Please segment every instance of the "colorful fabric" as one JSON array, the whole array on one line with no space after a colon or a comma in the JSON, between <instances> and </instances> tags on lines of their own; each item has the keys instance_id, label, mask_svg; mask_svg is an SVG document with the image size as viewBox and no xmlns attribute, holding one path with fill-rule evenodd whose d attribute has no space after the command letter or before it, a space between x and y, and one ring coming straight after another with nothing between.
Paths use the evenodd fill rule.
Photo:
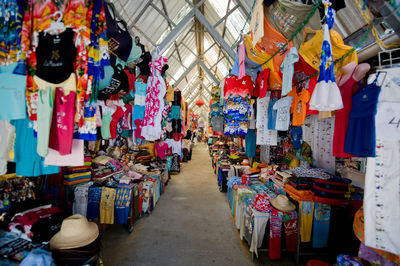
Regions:
<instances>
[{"instance_id":1,"label":"colorful fabric","mask_svg":"<svg viewBox=\"0 0 400 266\"><path fill-rule=\"evenodd\" d=\"M271 208L272 208L270 204L269 198L266 194L260 193L261 194L257 194L252 204L253 207L257 210L261 212L271 212Z\"/></svg>"},{"instance_id":2,"label":"colorful fabric","mask_svg":"<svg viewBox=\"0 0 400 266\"><path fill-rule=\"evenodd\" d=\"M310 201L299 201L300 215L300 221L301 219L300 228L300 232L301 242L310 242L311 240L312 229L313 221L314 206L314 202Z\"/></svg>"},{"instance_id":3,"label":"colorful fabric","mask_svg":"<svg viewBox=\"0 0 400 266\"><path fill-rule=\"evenodd\" d=\"M276 260L280 259L281 255L281 234L283 218L282 212L279 211L273 208L272 208L271 212L270 223L270 229L269 250L269 258L272 260Z\"/></svg>"},{"instance_id":4,"label":"colorful fabric","mask_svg":"<svg viewBox=\"0 0 400 266\"><path fill-rule=\"evenodd\" d=\"M0 65L8 65L15 62L19 60L21 55L20 51L21 39L21 31L22 25L25 6L23 4L23 0L22 2L15 0L10 0L8 1L1 1L0 6Z\"/></svg>"},{"instance_id":5,"label":"colorful fabric","mask_svg":"<svg viewBox=\"0 0 400 266\"><path fill-rule=\"evenodd\" d=\"M250 99L239 96L234 96L226 99L224 104L224 108L223 112L224 112L225 120L224 135L247 135L249 117L250 107Z\"/></svg>"},{"instance_id":6,"label":"colorful fabric","mask_svg":"<svg viewBox=\"0 0 400 266\"><path fill-rule=\"evenodd\" d=\"M100 208L100 218L99 222L103 224L113 224L114 222L114 205L116 193L116 190L113 188L103 187L101 195Z\"/></svg>"},{"instance_id":7,"label":"colorful fabric","mask_svg":"<svg viewBox=\"0 0 400 266\"><path fill-rule=\"evenodd\" d=\"M92 220L98 218L99 216L100 201L101 199L102 187L96 186L98 185L93 185L89 187L88 192L87 214L87 220Z\"/></svg>"},{"instance_id":8,"label":"colorful fabric","mask_svg":"<svg viewBox=\"0 0 400 266\"><path fill-rule=\"evenodd\" d=\"M314 217L313 229L312 238L312 247L315 248L323 248L327 247L328 243L329 235L330 222L331 206L326 204L316 203L315 202Z\"/></svg>"},{"instance_id":9,"label":"colorful fabric","mask_svg":"<svg viewBox=\"0 0 400 266\"><path fill-rule=\"evenodd\" d=\"M77 76L77 92L76 113L75 122L79 122L82 127L84 118L83 105L89 94L88 87L88 45L90 42L90 22L92 5L83 0L73 0L60 4L50 0L38 1L32 0L28 0L28 4L24 16L24 20L22 28L21 46L23 54L26 58L27 70L27 90L26 95L27 99L28 115L31 120L36 120L36 108L38 88L33 79L36 67L36 55L35 50L37 45L34 41L34 35L39 32L50 28L50 23L57 20L59 16L52 16L56 11L60 11L63 15L63 22L65 26L79 31L76 35L77 56L75 64L75 73Z\"/></svg>"},{"instance_id":10,"label":"colorful fabric","mask_svg":"<svg viewBox=\"0 0 400 266\"><path fill-rule=\"evenodd\" d=\"M166 85L164 80L161 76L162 67L168 63L167 59L161 56L157 60L150 63L151 71L151 75L148 79L148 88L146 93L145 112L144 118L143 122L142 135L145 139L149 141L153 141L160 138L163 132L162 127L161 129L162 112L164 108L164 98L166 91Z\"/></svg>"},{"instance_id":11,"label":"colorful fabric","mask_svg":"<svg viewBox=\"0 0 400 266\"><path fill-rule=\"evenodd\" d=\"M119 185L116 190L115 207L116 220L117 224L127 224L129 213L131 201L132 193L132 191L134 184L130 184L132 185Z\"/></svg>"},{"instance_id":12,"label":"colorful fabric","mask_svg":"<svg viewBox=\"0 0 400 266\"><path fill-rule=\"evenodd\" d=\"M386 261L390 263L387 264L381 264L391 266L390 262L391 263L395 265L400 265L400 255L398 255L385 251L381 249L373 248L366 248L365 244L364 221L364 212L362 207L356 213L354 217L353 229L354 233L361 243L359 254L360 258L366 259L366 260L371 262L375 262L379 259L372 253L375 252L378 256L382 257Z\"/></svg>"}]
</instances>

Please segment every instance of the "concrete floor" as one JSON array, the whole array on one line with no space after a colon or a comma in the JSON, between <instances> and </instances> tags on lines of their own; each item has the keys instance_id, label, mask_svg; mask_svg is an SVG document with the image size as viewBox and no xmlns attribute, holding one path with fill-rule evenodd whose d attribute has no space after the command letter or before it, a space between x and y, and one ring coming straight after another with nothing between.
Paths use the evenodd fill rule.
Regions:
<instances>
[{"instance_id":1,"label":"concrete floor","mask_svg":"<svg viewBox=\"0 0 400 266\"><path fill-rule=\"evenodd\" d=\"M252 261L248 245L240 240L238 232L234 226L227 199L225 193L218 192L217 179L213 172L206 144L198 144L194 149L191 162L181 164L181 173L173 176L151 215L138 221L134 230L130 235L122 225L113 225L103 233L102 250L101 256L105 266L118 265L152 265L156 266L163 265L226 265L230 266L243 265L294 265L294 261L290 258L277 262L268 262L268 253L259 253L259 260Z\"/></svg>"}]
</instances>

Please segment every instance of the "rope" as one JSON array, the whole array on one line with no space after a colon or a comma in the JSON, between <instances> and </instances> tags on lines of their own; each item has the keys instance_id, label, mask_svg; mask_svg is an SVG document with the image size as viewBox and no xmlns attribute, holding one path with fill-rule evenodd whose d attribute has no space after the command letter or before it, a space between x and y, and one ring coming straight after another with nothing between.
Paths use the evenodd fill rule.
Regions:
<instances>
[{"instance_id":1,"label":"rope","mask_svg":"<svg viewBox=\"0 0 400 266\"><path fill-rule=\"evenodd\" d=\"M240 40L242 34L246 25L251 17L252 14L257 0L254 0L251 8L249 13L241 30L238 37L235 40L231 47L232 49L237 45ZM226 57L227 61L227 66L226 68L227 72L226 77L229 73L229 68L230 62L229 57Z\"/></svg>"},{"instance_id":2,"label":"rope","mask_svg":"<svg viewBox=\"0 0 400 266\"><path fill-rule=\"evenodd\" d=\"M297 35L305 26L309 21L316 11L322 2L322 0L319 0L318 2L313 8L309 14L306 18L293 34L291 36L285 44L268 59L263 63L259 65L261 66L269 62L270 61L278 54L283 50L286 49L287 46ZM260 68L258 67L260 66L253 67L249 66L249 68L254 69Z\"/></svg>"},{"instance_id":3,"label":"rope","mask_svg":"<svg viewBox=\"0 0 400 266\"><path fill-rule=\"evenodd\" d=\"M334 61L333 64L335 64L343 60L357 49L360 45L366 41L368 34L371 28L371 26L368 26L368 27L364 34L360 40L352 49L342 56ZM319 71L315 72L315 73L300 81L299 81L292 85L293 86L295 87L307 81L313 77L319 74Z\"/></svg>"},{"instance_id":4,"label":"rope","mask_svg":"<svg viewBox=\"0 0 400 266\"><path fill-rule=\"evenodd\" d=\"M394 42L390 44L385 44L381 38L380 38L378 33L374 25L374 18L370 18L372 17L368 14L367 15L367 10L364 10L359 6L363 4L359 1L361 0L356 0L357 7L360 13L364 19L367 24L371 27L371 32L375 39L376 39L377 43L381 48L382 50L386 50L391 48L395 48L400 46L400 42ZM387 17L392 16L393 12L388 16ZM396 8L395 12L397 10Z\"/></svg>"}]
</instances>

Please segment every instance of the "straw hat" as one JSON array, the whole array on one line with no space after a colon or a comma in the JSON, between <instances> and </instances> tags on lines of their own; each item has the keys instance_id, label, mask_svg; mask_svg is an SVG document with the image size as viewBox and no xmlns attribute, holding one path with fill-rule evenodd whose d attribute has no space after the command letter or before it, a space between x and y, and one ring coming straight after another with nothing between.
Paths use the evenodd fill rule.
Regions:
<instances>
[{"instance_id":1,"label":"straw hat","mask_svg":"<svg viewBox=\"0 0 400 266\"><path fill-rule=\"evenodd\" d=\"M79 214L76 214L65 219L62 223L60 231L51 238L49 243L51 249L69 249L82 247L87 245L91 243L96 240L99 234L98 226L94 223L89 221L83 216Z\"/></svg>"},{"instance_id":2,"label":"straw hat","mask_svg":"<svg viewBox=\"0 0 400 266\"><path fill-rule=\"evenodd\" d=\"M280 194L275 198L270 200L271 205L276 209L281 211L288 212L295 210L295 205L289 201L289 199L284 195Z\"/></svg>"}]
</instances>

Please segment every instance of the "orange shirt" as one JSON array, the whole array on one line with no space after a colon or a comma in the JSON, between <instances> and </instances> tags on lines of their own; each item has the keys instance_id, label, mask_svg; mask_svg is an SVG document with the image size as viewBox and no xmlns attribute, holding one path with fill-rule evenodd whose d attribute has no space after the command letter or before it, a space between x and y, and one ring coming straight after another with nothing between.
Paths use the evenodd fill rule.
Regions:
<instances>
[{"instance_id":1,"label":"orange shirt","mask_svg":"<svg viewBox=\"0 0 400 266\"><path fill-rule=\"evenodd\" d=\"M288 41L282 34L273 28L265 16L264 17L264 35L259 42L254 46L260 51L272 56L274 54ZM271 61L273 61L274 70L279 71L282 63L285 57L286 53L288 53L291 47L293 47L293 42L289 42L287 46L281 51L277 54L274 57Z\"/></svg>"},{"instance_id":2,"label":"orange shirt","mask_svg":"<svg viewBox=\"0 0 400 266\"><path fill-rule=\"evenodd\" d=\"M293 114L293 118L292 125L295 126L299 126L303 125L305 120L307 108L307 104L310 99L310 94L308 90L304 89L299 93L296 92L296 88L287 95L293 97L293 99L291 107L291 113Z\"/></svg>"}]
</instances>

